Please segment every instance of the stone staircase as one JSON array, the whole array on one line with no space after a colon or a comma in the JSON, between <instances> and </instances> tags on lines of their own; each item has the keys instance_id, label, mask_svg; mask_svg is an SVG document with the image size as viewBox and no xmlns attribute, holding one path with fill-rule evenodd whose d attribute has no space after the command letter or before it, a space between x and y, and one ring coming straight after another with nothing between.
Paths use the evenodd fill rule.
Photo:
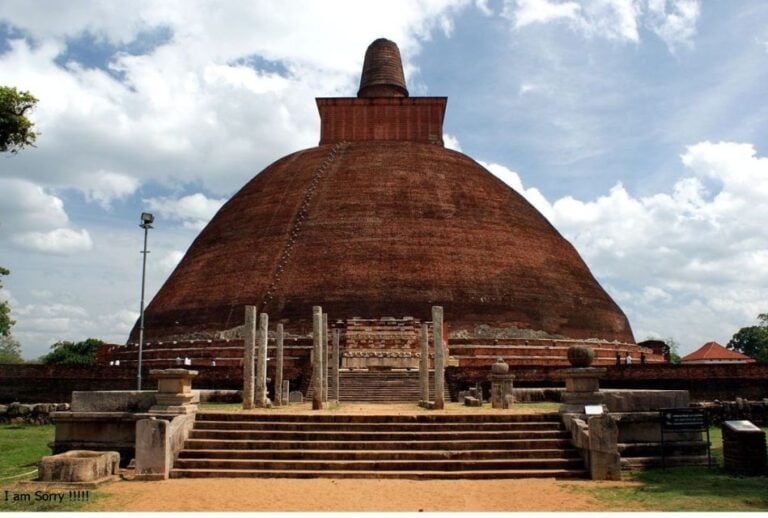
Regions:
<instances>
[{"instance_id":1,"label":"stone staircase","mask_svg":"<svg viewBox=\"0 0 768 518\"><path fill-rule=\"evenodd\" d=\"M385 415L238 413L200 412L171 472L172 478L193 477L346 478L476 479L543 477L571 478L587 476L583 463L556 414L513 415L500 413Z\"/></svg>"},{"instance_id":2,"label":"stone staircase","mask_svg":"<svg viewBox=\"0 0 768 518\"><path fill-rule=\"evenodd\" d=\"M397 403L417 403L420 399L418 371L339 371L339 393L341 402ZM434 399L434 374L431 370L429 378L431 399ZM446 383L443 397L446 402L450 401L450 395ZM312 399L312 388L311 383L307 395L307 401ZM329 400L333 398L333 384L331 383L329 389Z\"/></svg>"}]
</instances>

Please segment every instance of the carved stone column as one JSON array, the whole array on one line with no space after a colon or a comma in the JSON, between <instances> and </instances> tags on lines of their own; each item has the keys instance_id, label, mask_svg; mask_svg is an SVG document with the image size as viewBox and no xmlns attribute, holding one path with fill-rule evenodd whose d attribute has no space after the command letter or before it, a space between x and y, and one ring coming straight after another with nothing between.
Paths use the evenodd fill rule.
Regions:
<instances>
[{"instance_id":1,"label":"carved stone column","mask_svg":"<svg viewBox=\"0 0 768 518\"><path fill-rule=\"evenodd\" d=\"M428 331L428 325L426 322L421 324L420 341L420 351L421 355L419 363L420 402L425 403L429 401L429 354Z\"/></svg>"},{"instance_id":2,"label":"carved stone column","mask_svg":"<svg viewBox=\"0 0 768 518\"><path fill-rule=\"evenodd\" d=\"M323 376L322 371L322 364L321 360L323 351L322 344L322 308L319 306L313 306L313 376L312 380L313 384L312 410L319 410L323 408L322 391L323 393L322 380Z\"/></svg>"},{"instance_id":3,"label":"carved stone column","mask_svg":"<svg viewBox=\"0 0 768 518\"><path fill-rule=\"evenodd\" d=\"M274 388L275 406L283 406L283 381L284 331L284 327L282 323L276 325L276 363ZM289 403L286 399L285 404Z\"/></svg>"},{"instance_id":4,"label":"carved stone column","mask_svg":"<svg viewBox=\"0 0 768 518\"><path fill-rule=\"evenodd\" d=\"M245 306L245 320L243 333L244 343L243 383L243 409L254 409L254 395L255 375L254 369L256 338L256 306Z\"/></svg>"},{"instance_id":5,"label":"carved stone column","mask_svg":"<svg viewBox=\"0 0 768 518\"><path fill-rule=\"evenodd\" d=\"M270 407L268 396L267 387L267 352L268 330L268 314L262 312L259 317L258 350L255 393L255 406L262 408Z\"/></svg>"},{"instance_id":6,"label":"carved stone column","mask_svg":"<svg viewBox=\"0 0 768 518\"><path fill-rule=\"evenodd\" d=\"M434 374L435 378L434 386L435 388L434 409L439 410L444 409L444 396L445 354L443 340L443 308L440 306L433 306L432 311L435 364Z\"/></svg>"}]
</instances>

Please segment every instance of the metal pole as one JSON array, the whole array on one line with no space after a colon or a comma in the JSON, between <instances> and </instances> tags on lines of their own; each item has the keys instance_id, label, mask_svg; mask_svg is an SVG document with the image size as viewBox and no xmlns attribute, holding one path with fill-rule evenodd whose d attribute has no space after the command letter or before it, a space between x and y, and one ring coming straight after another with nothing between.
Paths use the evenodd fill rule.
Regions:
<instances>
[{"instance_id":1,"label":"metal pole","mask_svg":"<svg viewBox=\"0 0 768 518\"><path fill-rule=\"evenodd\" d=\"M142 360L144 340L144 310L145 288L146 263L147 257L147 247L148 229L152 227L147 224L143 224L144 232L143 264L142 269L141 297L140 308L140 322L139 343L138 362L137 385L137 390L142 390Z\"/></svg>"}]
</instances>

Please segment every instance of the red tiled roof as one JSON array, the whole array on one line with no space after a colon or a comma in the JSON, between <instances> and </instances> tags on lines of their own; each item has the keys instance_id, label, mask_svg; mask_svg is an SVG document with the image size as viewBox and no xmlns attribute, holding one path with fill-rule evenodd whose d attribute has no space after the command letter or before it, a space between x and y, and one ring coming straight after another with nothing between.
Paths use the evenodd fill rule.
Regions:
<instances>
[{"instance_id":1,"label":"red tiled roof","mask_svg":"<svg viewBox=\"0 0 768 518\"><path fill-rule=\"evenodd\" d=\"M738 352L727 349L716 342L712 341L705 344L695 351L681 358L681 362L700 361L735 361L739 360L743 361L754 362L755 360L748 356Z\"/></svg>"}]
</instances>

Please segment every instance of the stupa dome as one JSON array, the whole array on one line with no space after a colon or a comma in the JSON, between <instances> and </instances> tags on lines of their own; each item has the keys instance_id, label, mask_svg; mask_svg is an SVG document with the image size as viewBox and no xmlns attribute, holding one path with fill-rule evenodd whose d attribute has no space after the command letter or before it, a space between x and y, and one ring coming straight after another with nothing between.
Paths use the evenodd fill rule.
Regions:
<instances>
[{"instance_id":1,"label":"stupa dome","mask_svg":"<svg viewBox=\"0 0 768 518\"><path fill-rule=\"evenodd\" d=\"M321 145L282 157L258 174L227 202L194 241L181 261L146 309L147 339L179 338L214 334L242 325L245 305L253 305L296 334L311 331L312 305L321 305L332 321L354 318L411 317L429 321L431 305L443 305L450 331L473 333L476 327L538 331L553 336L635 342L626 316L597 282L574 248L531 204L467 155L442 147L442 125L446 99L442 97L407 97L405 86L387 79L378 84L364 73L358 98L317 99L321 117ZM368 59L377 60L376 48L391 57L396 50L398 72L387 77L403 78L398 51L393 42L378 40L369 47L364 72L374 69ZM364 94L374 85L385 88L373 97ZM138 337L138 325L131 334Z\"/></svg>"}]
</instances>

